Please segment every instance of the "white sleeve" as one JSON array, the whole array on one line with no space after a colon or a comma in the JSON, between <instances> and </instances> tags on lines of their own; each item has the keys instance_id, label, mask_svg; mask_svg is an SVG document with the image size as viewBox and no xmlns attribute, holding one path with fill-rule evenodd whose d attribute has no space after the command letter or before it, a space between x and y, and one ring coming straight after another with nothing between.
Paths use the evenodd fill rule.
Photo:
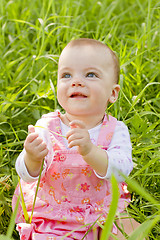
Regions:
<instances>
[{"instance_id":1,"label":"white sleeve","mask_svg":"<svg viewBox=\"0 0 160 240\"><path fill-rule=\"evenodd\" d=\"M23 150L18 157L16 161L15 167L18 174L23 180L24 181L29 183L38 180L39 176L35 177L33 177L29 174L25 164L24 159L25 149L23 149ZM51 150L49 152L48 154L45 158L45 160L48 156L53 154L52 150L51 143L48 130L47 131L46 121L45 117L43 120L43 118L39 120L38 120L35 126L38 126L34 128L36 129L35 130L39 135L46 143L47 144L47 148ZM43 169L41 177L42 176L44 176L47 166L46 161L44 161ZM38 127L39 126L41 127Z\"/></svg>"},{"instance_id":2,"label":"white sleeve","mask_svg":"<svg viewBox=\"0 0 160 240\"><path fill-rule=\"evenodd\" d=\"M133 169L132 154L132 149L129 132L127 126L122 122L118 121L110 144L106 152L108 156L108 167L106 175L103 177L102 177L95 172L96 176L102 179L109 179L113 173L118 181L120 182L124 181L123 177L119 174L119 171L123 173L124 175L128 176L132 170Z\"/></svg>"}]
</instances>

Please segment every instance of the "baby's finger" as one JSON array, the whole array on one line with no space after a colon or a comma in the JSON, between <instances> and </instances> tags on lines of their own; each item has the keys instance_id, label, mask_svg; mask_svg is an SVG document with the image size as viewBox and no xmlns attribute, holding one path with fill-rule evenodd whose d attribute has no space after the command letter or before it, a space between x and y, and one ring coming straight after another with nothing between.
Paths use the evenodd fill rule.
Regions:
<instances>
[{"instance_id":1,"label":"baby's finger","mask_svg":"<svg viewBox=\"0 0 160 240\"><path fill-rule=\"evenodd\" d=\"M70 127L73 128L80 128L85 129L85 125L83 121L77 120L72 120L74 121L70 122Z\"/></svg>"},{"instance_id":2,"label":"baby's finger","mask_svg":"<svg viewBox=\"0 0 160 240\"><path fill-rule=\"evenodd\" d=\"M29 134L26 139L25 141L25 145L26 143L29 144L33 142L33 141L39 137L39 135L37 133L33 132L34 133L29 133Z\"/></svg>"},{"instance_id":3,"label":"baby's finger","mask_svg":"<svg viewBox=\"0 0 160 240\"><path fill-rule=\"evenodd\" d=\"M37 145L36 149L38 150L36 151L40 153L41 152L47 152L48 154L48 150L47 145L45 142L43 142L39 145Z\"/></svg>"},{"instance_id":4,"label":"baby's finger","mask_svg":"<svg viewBox=\"0 0 160 240\"><path fill-rule=\"evenodd\" d=\"M31 133L35 132L35 129L33 125L29 125L28 128L28 132Z\"/></svg>"},{"instance_id":5,"label":"baby's finger","mask_svg":"<svg viewBox=\"0 0 160 240\"><path fill-rule=\"evenodd\" d=\"M80 139L76 139L74 140L70 142L69 141L68 148L71 148L77 146L77 148L80 144L81 140Z\"/></svg>"},{"instance_id":6,"label":"baby's finger","mask_svg":"<svg viewBox=\"0 0 160 240\"><path fill-rule=\"evenodd\" d=\"M69 142L76 140L84 138L82 137L84 136L78 133L73 133L75 134L72 134L67 137L68 143L71 143Z\"/></svg>"}]
</instances>

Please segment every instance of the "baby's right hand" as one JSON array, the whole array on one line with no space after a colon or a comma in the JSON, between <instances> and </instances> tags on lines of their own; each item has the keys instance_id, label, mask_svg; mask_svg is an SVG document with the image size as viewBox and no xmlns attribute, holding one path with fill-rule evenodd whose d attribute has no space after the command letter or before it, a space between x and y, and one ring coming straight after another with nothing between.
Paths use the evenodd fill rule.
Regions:
<instances>
[{"instance_id":1,"label":"baby's right hand","mask_svg":"<svg viewBox=\"0 0 160 240\"><path fill-rule=\"evenodd\" d=\"M28 128L29 133L24 143L24 147L26 151L27 159L29 159L31 161L37 162L41 162L48 153L47 145L46 144L43 140L44 139L40 138L38 134L36 133L33 125L29 125Z\"/></svg>"}]
</instances>

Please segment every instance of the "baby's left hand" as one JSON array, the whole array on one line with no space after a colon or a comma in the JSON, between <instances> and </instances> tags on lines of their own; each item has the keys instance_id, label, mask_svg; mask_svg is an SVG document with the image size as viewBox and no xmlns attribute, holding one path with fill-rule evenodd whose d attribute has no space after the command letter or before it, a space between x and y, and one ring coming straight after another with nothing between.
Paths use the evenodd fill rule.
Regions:
<instances>
[{"instance_id":1,"label":"baby's left hand","mask_svg":"<svg viewBox=\"0 0 160 240\"><path fill-rule=\"evenodd\" d=\"M75 146L79 147L78 148L78 152L83 156L87 155L91 150L93 145L90 139L90 136L88 131L85 126L84 122L83 122L79 120L73 120L70 124L71 129L66 135L68 142L68 147L71 148Z\"/></svg>"}]
</instances>

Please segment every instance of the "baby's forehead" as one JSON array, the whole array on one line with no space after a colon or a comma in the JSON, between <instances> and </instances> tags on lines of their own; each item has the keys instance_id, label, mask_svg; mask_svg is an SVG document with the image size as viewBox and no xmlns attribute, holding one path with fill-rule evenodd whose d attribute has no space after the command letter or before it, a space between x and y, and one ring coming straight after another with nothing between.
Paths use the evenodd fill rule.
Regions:
<instances>
[{"instance_id":1,"label":"baby's forehead","mask_svg":"<svg viewBox=\"0 0 160 240\"><path fill-rule=\"evenodd\" d=\"M78 57L80 54L82 57L82 52L84 55L84 59L86 56L90 56L94 58L101 57L101 60L107 61L106 60L114 61L113 57L112 56L111 50L105 45L97 44L92 44L85 43L81 44L72 45L68 44L63 50L59 58L59 64L60 64L62 59L62 61L65 59L70 59L70 57L75 56L73 57Z\"/></svg>"},{"instance_id":2,"label":"baby's forehead","mask_svg":"<svg viewBox=\"0 0 160 240\"><path fill-rule=\"evenodd\" d=\"M84 44L80 43L82 44L76 44L72 45L68 44L63 50L61 54L66 50L76 51L80 51L84 50L86 51L87 49L91 51L96 53L97 51L98 50L105 53L111 53L111 51L107 46L103 44L103 46L100 42L100 44L96 43L92 44L88 43L82 43Z\"/></svg>"}]
</instances>

